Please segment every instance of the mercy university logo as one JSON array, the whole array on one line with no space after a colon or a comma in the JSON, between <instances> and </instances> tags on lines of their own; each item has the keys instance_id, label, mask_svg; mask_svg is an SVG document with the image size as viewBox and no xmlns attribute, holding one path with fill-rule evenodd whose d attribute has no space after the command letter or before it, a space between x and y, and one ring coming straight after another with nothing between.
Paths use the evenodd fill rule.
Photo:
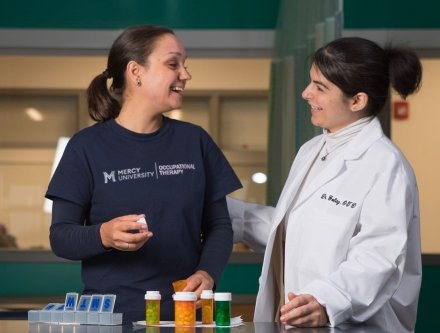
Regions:
<instances>
[{"instance_id":1,"label":"mercy university logo","mask_svg":"<svg viewBox=\"0 0 440 333\"><path fill-rule=\"evenodd\" d=\"M150 171L141 171L141 167L136 167L118 170L114 170L110 172L103 171L104 183L106 184L110 182L116 183L117 181L121 182L122 181L133 180L143 178L154 178L159 179L160 176L173 176L182 175L188 171L192 171L196 170L195 164L191 163L186 163L163 165L158 165L155 161L154 165L154 169Z\"/></svg>"}]
</instances>

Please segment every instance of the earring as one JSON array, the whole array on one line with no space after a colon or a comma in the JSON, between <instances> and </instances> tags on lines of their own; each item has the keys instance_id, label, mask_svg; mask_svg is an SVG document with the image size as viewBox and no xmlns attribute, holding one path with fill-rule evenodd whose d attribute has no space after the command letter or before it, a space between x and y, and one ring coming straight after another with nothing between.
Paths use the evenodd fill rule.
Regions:
<instances>
[{"instance_id":1,"label":"earring","mask_svg":"<svg viewBox=\"0 0 440 333\"><path fill-rule=\"evenodd\" d=\"M139 88L140 86L141 88L142 84L140 77L137 77L136 83Z\"/></svg>"}]
</instances>

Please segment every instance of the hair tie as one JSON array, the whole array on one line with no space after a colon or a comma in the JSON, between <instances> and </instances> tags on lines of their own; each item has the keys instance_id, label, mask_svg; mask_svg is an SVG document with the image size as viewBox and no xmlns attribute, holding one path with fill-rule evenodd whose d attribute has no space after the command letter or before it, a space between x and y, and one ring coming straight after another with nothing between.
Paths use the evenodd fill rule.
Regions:
<instances>
[{"instance_id":1,"label":"hair tie","mask_svg":"<svg viewBox=\"0 0 440 333\"><path fill-rule=\"evenodd\" d=\"M103 75L107 78L105 79L109 79L111 77L109 73L108 69L106 69L102 72L102 76Z\"/></svg>"}]
</instances>

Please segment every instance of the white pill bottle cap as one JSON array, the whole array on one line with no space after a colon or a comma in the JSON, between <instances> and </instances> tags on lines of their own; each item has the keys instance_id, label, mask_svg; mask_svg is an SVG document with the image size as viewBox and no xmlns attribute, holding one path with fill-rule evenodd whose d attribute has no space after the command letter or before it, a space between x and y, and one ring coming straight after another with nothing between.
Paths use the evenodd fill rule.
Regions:
<instances>
[{"instance_id":1,"label":"white pill bottle cap","mask_svg":"<svg viewBox=\"0 0 440 333\"><path fill-rule=\"evenodd\" d=\"M231 293L225 292L221 292L219 293L215 293L214 296L214 300L217 301L231 301Z\"/></svg>"},{"instance_id":2,"label":"white pill bottle cap","mask_svg":"<svg viewBox=\"0 0 440 333\"><path fill-rule=\"evenodd\" d=\"M202 290L201 297L200 295L201 299L212 299L214 298L214 294L212 290Z\"/></svg>"},{"instance_id":3,"label":"white pill bottle cap","mask_svg":"<svg viewBox=\"0 0 440 333\"><path fill-rule=\"evenodd\" d=\"M145 295L145 300L161 300L161 296L159 291L147 291Z\"/></svg>"},{"instance_id":4,"label":"white pill bottle cap","mask_svg":"<svg viewBox=\"0 0 440 333\"><path fill-rule=\"evenodd\" d=\"M173 294L173 300L176 301L196 301L197 299L195 292L175 292L177 293Z\"/></svg>"}]
</instances>

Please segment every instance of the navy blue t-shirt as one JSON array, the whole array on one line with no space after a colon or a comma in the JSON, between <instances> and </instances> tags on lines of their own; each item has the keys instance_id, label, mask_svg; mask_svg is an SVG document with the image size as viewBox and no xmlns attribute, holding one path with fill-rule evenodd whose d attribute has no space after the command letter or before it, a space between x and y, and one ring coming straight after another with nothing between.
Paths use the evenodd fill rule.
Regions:
<instances>
[{"instance_id":1,"label":"navy blue t-shirt","mask_svg":"<svg viewBox=\"0 0 440 333\"><path fill-rule=\"evenodd\" d=\"M146 290L160 290L162 295L161 320L173 320L172 281L186 278L199 269L205 270L217 281L231 253L228 244L232 243L232 229L228 218L226 225L224 220L207 222L203 217L207 205L223 198L229 193L241 187L239 180L220 150L205 131L198 126L164 117L163 125L157 132L150 134L134 133L120 126L113 120L96 124L77 133L70 140L49 185L46 197L50 199L63 199L79 205L86 210L86 221L78 221L78 225L61 229L53 228L57 221L52 221L51 236L63 238L59 251L68 259L82 260L82 277L86 293L112 293L117 295L115 312L123 312L126 320L144 320L144 294ZM153 237L137 252L125 252L114 249L106 250L102 245L99 235L99 225L114 218L130 214L145 214L149 229L153 232Z\"/></svg>"}]
</instances>

